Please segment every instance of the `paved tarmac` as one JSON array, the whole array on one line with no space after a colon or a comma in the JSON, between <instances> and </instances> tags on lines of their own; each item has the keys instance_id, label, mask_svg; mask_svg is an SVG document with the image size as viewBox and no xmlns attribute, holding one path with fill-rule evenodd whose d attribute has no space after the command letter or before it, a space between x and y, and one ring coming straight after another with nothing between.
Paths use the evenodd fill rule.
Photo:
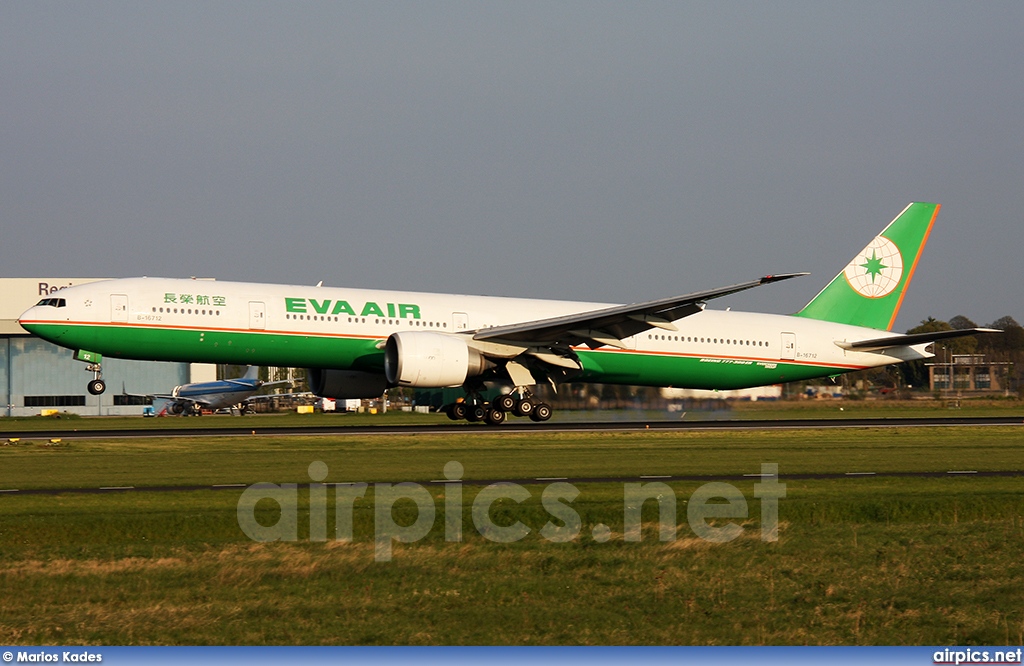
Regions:
<instances>
[{"instance_id":1,"label":"paved tarmac","mask_svg":"<svg viewBox=\"0 0 1024 666\"><path fill-rule=\"evenodd\" d=\"M667 421L552 421L535 423L527 419L510 421L497 427L478 423L455 422L425 425L361 425L241 427L177 427L134 429L97 429L0 432L0 439L17 438L24 440L102 438L231 437L254 435L272 436L464 434L476 431L489 433L574 432L625 432L649 430L664 431L708 430L761 430L910 427L999 426L1024 426L1024 416L997 416L991 417L855 418L831 419Z\"/></svg>"}]
</instances>

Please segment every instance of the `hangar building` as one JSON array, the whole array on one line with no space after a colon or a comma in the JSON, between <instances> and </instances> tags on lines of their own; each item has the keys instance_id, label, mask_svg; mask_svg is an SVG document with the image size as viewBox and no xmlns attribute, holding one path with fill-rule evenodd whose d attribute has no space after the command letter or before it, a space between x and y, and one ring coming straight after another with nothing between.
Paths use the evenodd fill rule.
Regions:
<instances>
[{"instance_id":1,"label":"hangar building","mask_svg":"<svg viewBox=\"0 0 1024 666\"><path fill-rule=\"evenodd\" d=\"M216 380L216 365L122 360L104 357L103 362L103 375L108 390L100 396L89 395L86 387L93 374L86 371L86 363L73 360L73 352L32 336L17 324L17 319L23 312L43 298L61 289L74 285L97 281L101 278L0 278L0 416L36 416L44 409L54 409L85 415L141 415L143 407L139 399L120 395L124 392L136 394L168 393L176 386L191 382Z\"/></svg>"}]
</instances>

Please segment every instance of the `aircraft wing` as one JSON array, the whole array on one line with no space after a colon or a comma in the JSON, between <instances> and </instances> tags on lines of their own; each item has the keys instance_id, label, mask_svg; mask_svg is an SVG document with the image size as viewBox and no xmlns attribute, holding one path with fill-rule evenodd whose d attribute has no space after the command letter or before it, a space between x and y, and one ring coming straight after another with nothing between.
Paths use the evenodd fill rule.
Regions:
<instances>
[{"instance_id":1,"label":"aircraft wing","mask_svg":"<svg viewBox=\"0 0 1024 666\"><path fill-rule=\"evenodd\" d=\"M143 398L154 401L159 400L174 402L204 405L209 405L210 402L200 397L194 397L176 396L169 394L137 394L129 393L123 390L121 395L131 397Z\"/></svg>"},{"instance_id":2,"label":"aircraft wing","mask_svg":"<svg viewBox=\"0 0 1024 666\"><path fill-rule=\"evenodd\" d=\"M618 306L575 314L478 330L473 335L473 340L539 345L587 345L594 349L603 346L624 347L622 340L652 328L678 330L671 322L703 310L707 301L750 289L755 287L808 274L806 272L766 276L760 279L711 290L647 302Z\"/></svg>"},{"instance_id":3,"label":"aircraft wing","mask_svg":"<svg viewBox=\"0 0 1024 666\"><path fill-rule=\"evenodd\" d=\"M178 400L175 396L168 394L140 394L128 393L123 384L122 392L122 396L137 398L142 398L150 400Z\"/></svg>"},{"instance_id":4,"label":"aircraft wing","mask_svg":"<svg viewBox=\"0 0 1024 666\"><path fill-rule=\"evenodd\" d=\"M281 380L270 382L264 382L258 383L254 386L251 380L237 379L229 379L225 380L222 380L228 383L249 388L253 388L255 390L260 388L281 385L292 383L288 380Z\"/></svg>"},{"instance_id":5,"label":"aircraft wing","mask_svg":"<svg viewBox=\"0 0 1024 666\"><path fill-rule=\"evenodd\" d=\"M210 401L202 397L170 396L153 396L157 398L165 398L176 402L194 404L204 406L208 406L212 404Z\"/></svg>"},{"instance_id":6,"label":"aircraft wing","mask_svg":"<svg viewBox=\"0 0 1024 666\"><path fill-rule=\"evenodd\" d=\"M312 392L300 392L298 393L291 393L269 394L253 395L241 402L250 402L280 398L293 397L316 397Z\"/></svg>"},{"instance_id":7,"label":"aircraft wing","mask_svg":"<svg viewBox=\"0 0 1024 666\"><path fill-rule=\"evenodd\" d=\"M867 352L899 347L910 346L935 342L941 340L962 337L982 333L1001 333L1001 330L984 328L971 328L902 335L897 335L853 342L835 342L841 348L853 351L863 351Z\"/></svg>"}]
</instances>

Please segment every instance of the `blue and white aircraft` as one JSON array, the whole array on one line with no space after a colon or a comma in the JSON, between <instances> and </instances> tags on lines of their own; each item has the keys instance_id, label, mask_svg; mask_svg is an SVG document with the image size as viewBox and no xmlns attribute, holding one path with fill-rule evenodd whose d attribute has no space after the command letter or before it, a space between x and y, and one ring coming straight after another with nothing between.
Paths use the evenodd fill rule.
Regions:
<instances>
[{"instance_id":1,"label":"blue and white aircraft","mask_svg":"<svg viewBox=\"0 0 1024 666\"><path fill-rule=\"evenodd\" d=\"M261 388L290 383L286 380L271 382L264 382L258 379L258 366L249 366L242 378L188 384L175 387L170 394L151 394L144 396L155 401L163 401L163 406L156 410L159 414L192 415L200 415L203 409L212 411L242 405L241 412L245 412L251 400L275 397L270 395L257 398L253 397Z\"/></svg>"}]
</instances>

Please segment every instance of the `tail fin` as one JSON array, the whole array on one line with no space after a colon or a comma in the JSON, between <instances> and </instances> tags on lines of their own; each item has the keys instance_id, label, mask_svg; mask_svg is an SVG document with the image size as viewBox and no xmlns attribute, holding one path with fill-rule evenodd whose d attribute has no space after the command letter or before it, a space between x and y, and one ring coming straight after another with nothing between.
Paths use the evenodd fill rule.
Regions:
<instances>
[{"instance_id":1,"label":"tail fin","mask_svg":"<svg viewBox=\"0 0 1024 666\"><path fill-rule=\"evenodd\" d=\"M808 304L796 316L886 330L891 330L940 206L932 203L911 203L873 240Z\"/></svg>"},{"instance_id":2,"label":"tail fin","mask_svg":"<svg viewBox=\"0 0 1024 666\"><path fill-rule=\"evenodd\" d=\"M241 379L245 379L250 380L258 379L259 375L259 366L248 366L246 372Z\"/></svg>"}]
</instances>

